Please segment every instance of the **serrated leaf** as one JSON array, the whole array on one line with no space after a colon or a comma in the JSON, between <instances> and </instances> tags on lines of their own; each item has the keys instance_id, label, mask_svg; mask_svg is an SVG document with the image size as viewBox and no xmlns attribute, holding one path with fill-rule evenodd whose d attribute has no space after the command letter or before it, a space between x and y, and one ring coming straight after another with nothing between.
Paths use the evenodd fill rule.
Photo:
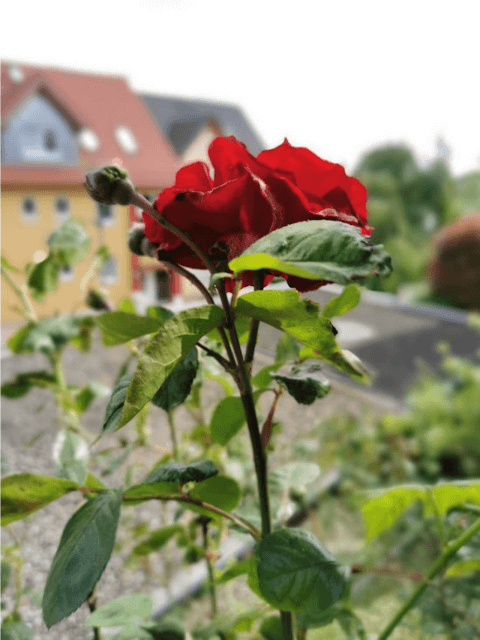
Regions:
<instances>
[{"instance_id":1,"label":"serrated leaf","mask_svg":"<svg viewBox=\"0 0 480 640\"><path fill-rule=\"evenodd\" d=\"M264 536L255 549L257 564L258 586L262 596L268 603L283 610L304 613L325 611L342 596L347 584L349 571L338 562L333 556L309 531L293 529L281 529Z\"/></svg>"},{"instance_id":2,"label":"serrated leaf","mask_svg":"<svg viewBox=\"0 0 480 640\"><path fill-rule=\"evenodd\" d=\"M70 267L82 260L88 255L90 248L91 241L89 236L80 222L74 219L70 219L62 224L59 228L50 235L47 242L49 246L51 254L56 256L64 264Z\"/></svg>"},{"instance_id":3,"label":"serrated leaf","mask_svg":"<svg viewBox=\"0 0 480 640\"><path fill-rule=\"evenodd\" d=\"M361 230L357 227L337 221L322 220L301 222L286 226L276 230L252 244L241 255L230 262L229 267L236 276L243 271L253 271L261 269L268 269L303 278L315 280L325 280L345 284L355 280L372 276L388 276L392 269L390 256L386 254L381 245L372 246L368 237L361 234Z\"/></svg>"},{"instance_id":4,"label":"serrated leaf","mask_svg":"<svg viewBox=\"0 0 480 640\"><path fill-rule=\"evenodd\" d=\"M464 482L446 483L439 483L433 486L411 485L405 485L378 492L372 497L362 503L361 508L367 532L366 541L368 542L379 535L392 526L401 514L417 500L421 500L425 506L425 516L431 515L436 512L440 515L444 514L455 506L468 503L480 506L480 481L469 480Z\"/></svg>"},{"instance_id":5,"label":"serrated leaf","mask_svg":"<svg viewBox=\"0 0 480 640\"><path fill-rule=\"evenodd\" d=\"M144 556L156 551L162 547L173 537L184 530L180 525L171 525L153 530L148 538L134 547L132 553L139 556Z\"/></svg>"},{"instance_id":6,"label":"serrated leaf","mask_svg":"<svg viewBox=\"0 0 480 640\"><path fill-rule=\"evenodd\" d=\"M25 372L19 374L12 380L1 385L1 395L11 399L15 399L25 395L30 391L32 387L52 387L55 383L55 377L50 373L46 371L35 371L31 372Z\"/></svg>"},{"instance_id":7,"label":"serrated leaf","mask_svg":"<svg viewBox=\"0 0 480 640\"><path fill-rule=\"evenodd\" d=\"M241 491L239 485L234 479L224 476L217 475L206 480L196 485L189 493L191 497L213 505L227 511L232 511L239 503L241 496ZM185 502L184 506L189 508L192 506Z\"/></svg>"},{"instance_id":8,"label":"serrated leaf","mask_svg":"<svg viewBox=\"0 0 480 640\"><path fill-rule=\"evenodd\" d=\"M286 291L265 290L251 292L240 297L237 301L236 314L257 319L283 331L305 345L298 355L300 359L314 358L321 359L350 375L361 382L366 382L365 377L349 352L344 352L336 342L331 323L329 319L319 315L319 305L307 299L302 299L299 292L290 290Z\"/></svg>"},{"instance_id":9,"label":"serrated leaf","mask_svg":"<svg viewBox=\"0 0 480 640\"><path fill-rule=\"evenodd\" d=\"M289 374L272 374L271 377L279 382L298 403L303 404L310 405L317 399L325 397L330 392L330 384L321 371L320 365L312 364L308 365L293 366Z\"/></svg>"},{"instance_id":10,"label":"serrated leaf","mask_svg":"<svg viewBox=\"0 0 480 640\"><path fill-rule=\"evenodd\" d=\"M112 552L119 519L122 494L118 491L107 491L86 503L70 518L65 527L47 579L42 602L43 618L48 628L71 614L84 602L104 571Z\"/></svg>"},{"instance_id":11,"label":"serrated leaf","mask_svg":"<svg viewBox=\"0 0 480 640\"><path fill-rule=\"evenodd\" d=\"M187 464L180 463L175 461L171 461L154 468L142 482L147 484L161 482L174 483L177 485L183 485L189 482L201 482L218 474L218 469L209 459Z\"/></svg>"},{"instance_id":12,"label":"serrated leaf","mask_svg":"<svg viewBox=\"0 0 480 640\"><path fill-rule=\"evenodd\" d=\"M344 314L356 307L360 301L361 297L361 292L359 287L353 284L351 284L346 286L341 294L328 301L323 310L322 315L325 317L330 318Z\"/></svg>"},{"instance_id":13,"label":"serrated leaf","mask_svg":"<svg viewBox=\"0 0 480 640\"><path fill-rule=\"evenodd\" d=\"M301 613L297 614L296 618L297 626L304 629L317 628L328 625L329 624L338 617L344 606L343 602L336 602L325 610L317 612Z\"/></svg>"},{"instance_id":14,"label":"serrated leaf","mask_svg":"<svg viewBox=\"0 0 480 640\"><path fill-rule=\"evenodd\" d=\"M84 624L85 627L102 627L100 628L123 626L135 623L139 625L143 622L148 622L151 617L153 609L153 603L152 596L148 594L138 593L132 593L128 595L120 597L100 607L90 614Z\"/></svg>"},{"instance_id":15,"label":"serrated leaf","mask_svg":"<svg viewBox=\"0 0 480 640\"><path fill-rule=\"evenodd\" d=\"M128 387L133 376L131 373L126 373L119 381L113 390L105 412L105 416L102 428L102 434L109 433L116 431L119 427Z\"/></svg>"},{"instance_id":16,"label":"serrated leaf","mask_svg":"<svg viewBox=\"0 0 480 640\"><path fill-rule=\"evenodd\" d=\"M320 476L320 469L317 464L308 462L291 462L270 473L269 484L272 492L279 491L288 491L291 489L302 488L315 481Z\"/></svg>"},{"instance_id":17,"label":"serrated leaf","mask_svg":"<svg viewBox=\"0 0 480 640\"><path fill-rule=\"evenodd\" d=\"M462 577L467 574L471 573L480 572L480 558L472 558L458 561L451 564L447 569L445 573L445 577Z\"/></svg>"},{"instance_id":18,"label":"serrated leaf","mask_svg":"<svg viewBox=\"0 0 480 640\"><path fill-rule=\"evenodd\" d=\"M122 311L103 313L96 318L96 322L101 332L103 344L110 346L122 344L145 335L151 334L157 331L162 326L163 322L157 318L140 316Z\"/></svg>"},{"instance_id":19,"label":"serrated leaf","mask_svg":"<svg viewBox=\"0 0 480 640\"><path fill-rule=\"evenodd\" d=\"M58 280L62 264L57 256L51 254L46 258L34 266L30 272L27 279L27 284L33 297L39 301L48 293L56 290L58 285Z\"/></svg>"},{"instance_id":20,"label":"serrated leaf","mask_svg":"<svg viewBox=\"0 0 480 640\"><path fill-rule=\"evenodd\" d=\"M213 305L207 305L202 307L194 308L183 311L164 323L158 332L151 338L144 351L139 357L139 362L127 392L125 404L119 426L125 425L149 402L166 379L201 337L220 324L224 318L223 310Z\"/></svg>"},{"instance_id":21,"label":"serrated leaf","mask_svg":"<svg viewBox=\"0 0 480 640\"><path fill-rule=\"evenodd\" d=\"M19 519L23 518L69 492L78 488L77 483L63 479L36 475L27 473L5 476L1 482L1 522L2 526Z\"/></svg>"},{"instance_id":22,"label":"serrated leaf","mask_svg":"<svg viewBox=\"0 0 480 640\"><path fill-rule=\"evenodd\" d=\"M151 401L153 404L168 412L180 405L185 401L190 393L193 382L196 376L199 364L197 350L194 346L186 355L184 359L179 363L154 395Z\"/></svg>"}]
</instances>

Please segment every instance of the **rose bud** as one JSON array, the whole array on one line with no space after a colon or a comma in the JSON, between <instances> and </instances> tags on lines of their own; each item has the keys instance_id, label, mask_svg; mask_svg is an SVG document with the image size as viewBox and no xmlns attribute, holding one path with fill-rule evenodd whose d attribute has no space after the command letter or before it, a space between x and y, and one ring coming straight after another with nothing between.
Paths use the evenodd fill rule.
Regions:
<instances>
[{"instance_id":1,"label":"rose bud","mask_svg":"<svg viewBox=\"0 0 480 640\"><path fill-rule=\"evenodd\" d=\"M130 228L128 235L128 246L130 250L133 253L140 256L147 255L147 256L156 257L156 253L158 249L159 245L152 242L145 237L145 228L143 224L135 224Z\"/></svg>"},{"instance_id":2,"label":"rose bud","mask_svg":"<svg viewBox=\"0 0 480 640\"><path fill-rule=\"evenodd\" d=\"M115 166L107 166L98 171L87 173L84 184L88 193L93 199L102 204L109 205L117 204L124 205L134 204L135 189L128 177L128 173L119 167Z\"/></svg>"}]
</instances>

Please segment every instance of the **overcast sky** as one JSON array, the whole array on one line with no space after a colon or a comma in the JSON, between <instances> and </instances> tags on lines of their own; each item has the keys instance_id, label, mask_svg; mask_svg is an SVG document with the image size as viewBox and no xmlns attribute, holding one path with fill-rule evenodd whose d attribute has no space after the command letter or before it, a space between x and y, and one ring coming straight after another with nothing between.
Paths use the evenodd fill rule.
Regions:
<instances>
[{"instance_id":1,"label":"overcast sky","mask_svg":"<svg viewBox=\"0 0 480 640\"><path fill-rule=\"evenodd\" d=\"M422 163L435 158L439 138L450 148L449 164L456 175L480 168L479 81L480 57L479 34L480 2L476 0L445 2L426 0L391 2L372 0L344 0L339 2L260 0L131 0L82 0L75 2L52 0L7 2L1 13L2 21L0 52L3 60L123 75L135 91L211 99L240 105L268 147L278 146L286 136L294 146L306 146L325 159L344 164L351 173L364 151L389 142L409 143Z\"/></svg>"}]
</instances>

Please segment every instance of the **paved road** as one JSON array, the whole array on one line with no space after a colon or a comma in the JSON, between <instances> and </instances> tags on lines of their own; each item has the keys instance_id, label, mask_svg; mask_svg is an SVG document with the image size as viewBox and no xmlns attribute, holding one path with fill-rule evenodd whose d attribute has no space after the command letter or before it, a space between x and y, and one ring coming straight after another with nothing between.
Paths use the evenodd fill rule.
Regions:
<instances>
[{"instance_id":1,"label":"paved road","mask_svg":"<svg viewBox=\"0 0 480 640\"><path fill-rule=\"evenodd\" d=\"M377 373L372 389L401 400L414 381L422 362L439 373L441 357L436 348L439 342L446 341L450 344L453 353L474 360L476 351L480 348L480 333L467 326L465 313L438 307L413 307L399 302L393 296L364 291L361 303L344 317L334 319L333 323L339 331L338 340L343 347L351 350ZM262 325L258 346L265 352L273 352L280 332ZM323 306L333 295L337 295L342 289L334 284L305 295ZM348 382L349 378L335 371L334 375Z\"/></svg>"}]
</instances>

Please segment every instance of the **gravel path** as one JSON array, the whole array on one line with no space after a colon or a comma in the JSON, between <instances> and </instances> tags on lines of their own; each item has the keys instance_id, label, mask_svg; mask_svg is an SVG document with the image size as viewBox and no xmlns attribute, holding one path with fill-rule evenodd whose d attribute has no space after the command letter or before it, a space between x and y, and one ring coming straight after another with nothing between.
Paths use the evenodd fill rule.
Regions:
<instances>
[{"instance_id":1,"label":"gravel path","mask_svg":"<svg viewBox=\"0 0 480 640\"><path fill-rule=\"evenodd\" d=\"M53 475L52 446L57 433L55 405L46 390L34 389L19 401L2 399L2 452L6 461L8 474L26 472L47 475ZM22 576L24 586L42 591L63 528L75 508L82 503L77 494L70 494L54 502L35 514L27 521L16 521L3 530L2 544L8 544L12 538L12 529L16 538L23 540L23 554L25 561ZM358 415L368 407L379 412L396 408L384 398L369 397L364 392L338 383L325 399L308 407L300 406L285 394L281 397L276 416L285 424L277 451L269 466L274 469L277 455L288 458L293 443L301 431L304 438L321 417L325 418L340 411L349 411ZM98 605L103 604L128 593L148 590L154 595L162 585L162 575L166 572L161 555L157 554L153 561L154 579L146 586L144 570L136 569L125 569L121 566L128 553L128 547L114 553L98 585ZM69 383L84 384L93 379L110 387L127 352L124 347L104 348L98 340L89 354L80 354L74 349L66 348L64 360L66 376ZM83 640L92 636L82 625L89 613L86 605L48 631L43 623L40 610L36 608L29 596L23 596L20 611L22 618L34 631L37 640ZM106 479L113 488L121 485L126 465L134 459L143 466L134 477L139 479L169 446L168 426L163 411L153 408L148 419L152 432L151 439L158 451L138 450L112 475ZM40 353L33 356L18 356L2 360L2 380L7 381L20 372L49 368L46 359ZM151 528L162 526L162 512L147 502L122 512L123 517L147 522ZM93 432L98 434L103 420L107 399L96 399L83 417L82 424ZM191 417L182 407L177 412L177 423L182 430L192 427ZM7 613L12 610L13 591L10 586L3 595ZM42 429L48 430L31 448L25 449L23 445ZM117 542L127 541L128 529L121 523L117 536ZM208 394L213 403L220 387L209 385ZM119 434L112 435L101 440L102 448L110 441L115 442ZM130 434L133 427L126 427L120 434ZM164 515L169 522L172 504ZM262 410L265 416L269 405L262 404ZM178 559L173 558L174 569L179 566Z\"/></svg>"}]
</instances>

